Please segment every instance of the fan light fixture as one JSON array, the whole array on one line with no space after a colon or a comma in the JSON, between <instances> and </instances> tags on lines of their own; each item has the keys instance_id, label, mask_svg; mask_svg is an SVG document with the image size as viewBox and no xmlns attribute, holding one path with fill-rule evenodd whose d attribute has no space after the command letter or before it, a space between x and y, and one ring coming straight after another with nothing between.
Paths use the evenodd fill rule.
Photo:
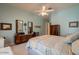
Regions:
<instances>
[{"instance_id":1,"label":"fan light fixture","mask_svg":"<svg viewBox=\"0 0 79 59\"><path fill-rule=\"evenodd\" d=\"M42 13L38 14L44 16L49 14L45 12L44 12L40 12Z\"/></svg>"},{"instance_id":2,"label":"fan light fixture","mask_svg":"<svg viewBox=\"0 0 79 59\"><path fill-rule=\"evenodd\" d=\"M35 11L40 13L38 14L44 16L48 15L48 12L55 11L51 8L52 9L46 9L46 6L42 6L42 9L40 10Z\"/></svg>"}]
</instances>

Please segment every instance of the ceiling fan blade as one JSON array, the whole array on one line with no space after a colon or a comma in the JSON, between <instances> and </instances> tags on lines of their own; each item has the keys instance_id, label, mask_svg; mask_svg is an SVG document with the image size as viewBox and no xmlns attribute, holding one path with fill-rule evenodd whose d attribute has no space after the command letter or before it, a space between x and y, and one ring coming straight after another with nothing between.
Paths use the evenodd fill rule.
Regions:
<instances>
[{"instance_id":1,"label":"ceiling fan blade","mask_svg":"<svg viewBox=\"0 0 79 59\"><path fill-rule=\"evenodd\" d=\"M50 10L45 10L45 12L51 12L55 10L52 9Z\"/></svg>"}]
</instances>

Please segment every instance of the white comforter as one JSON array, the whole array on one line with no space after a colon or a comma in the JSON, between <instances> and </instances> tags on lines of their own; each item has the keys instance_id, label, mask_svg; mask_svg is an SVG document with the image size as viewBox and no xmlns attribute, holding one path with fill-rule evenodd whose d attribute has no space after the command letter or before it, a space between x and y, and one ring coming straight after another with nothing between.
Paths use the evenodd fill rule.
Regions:
<instances>
[{"instance_id":1,"label":"white comforter","mask_svg":"<svg viewBox=\"0 0 79 59\"><path fill-rule=\"evenodd\" d=\"M64 42L64 37L57 36L49 35L43 35L45 36L41 36L30 39L26 45L26 47L33 48L39 50L42 54L47 55L71 55L72 54L70 46L69 46L65 44L64 44L63 40Z\"/></svg>"}]
</instances>

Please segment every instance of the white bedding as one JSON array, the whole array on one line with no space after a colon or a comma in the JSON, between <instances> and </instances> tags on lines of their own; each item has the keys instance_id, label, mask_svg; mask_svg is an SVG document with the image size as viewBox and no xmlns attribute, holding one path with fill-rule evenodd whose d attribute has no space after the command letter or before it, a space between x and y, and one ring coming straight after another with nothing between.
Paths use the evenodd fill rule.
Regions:
<instances>
[{"instance_id":1,"label":"white bedding","mask_svg":"<svg viewBox=\"0 0 79 59\"><path fill-rule=\"evenodd\" d=\"M30 39L26 45L26 47L37 49L39 51L43 54L46 55L71 55L72 54L71 47L65 44L64 43L64 37L57 36L49 35L44 35L42 36L41 36Z\"/></svg>"}]
</instances>

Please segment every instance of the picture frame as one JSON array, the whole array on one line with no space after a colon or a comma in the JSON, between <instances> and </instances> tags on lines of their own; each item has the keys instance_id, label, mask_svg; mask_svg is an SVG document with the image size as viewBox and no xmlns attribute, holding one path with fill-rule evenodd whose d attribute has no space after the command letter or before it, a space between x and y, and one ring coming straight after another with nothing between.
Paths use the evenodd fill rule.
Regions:
<instances>
[{"instance_id":1,"label":"picture frame","mask_svg":"<svg viewBox=\"0 0 79 59\"><path fill-rule=\"evenodd\" d=\"M41 26L40 25L36 25L35 28L41 28Z\"/></svg>"},{"instance_id":2,"label":"picture frame","mask_svg":"<svg viewBox=\"0 0 79 59\"><path fill-rule=\"evenodd\" d=\"M73 22L69 22L69 27L78 27L78 21L71 21Z\"/></svg>"},{"instance_id":3,"label":"picture frame","mask_svg":"<svg viewBox=\"0 0 79 59\"><path fill-rule=\"evenodd\" d=\"M0 30L12 30L12 24L8 23L0 23Z\"/></svg>"}]
</instances>

